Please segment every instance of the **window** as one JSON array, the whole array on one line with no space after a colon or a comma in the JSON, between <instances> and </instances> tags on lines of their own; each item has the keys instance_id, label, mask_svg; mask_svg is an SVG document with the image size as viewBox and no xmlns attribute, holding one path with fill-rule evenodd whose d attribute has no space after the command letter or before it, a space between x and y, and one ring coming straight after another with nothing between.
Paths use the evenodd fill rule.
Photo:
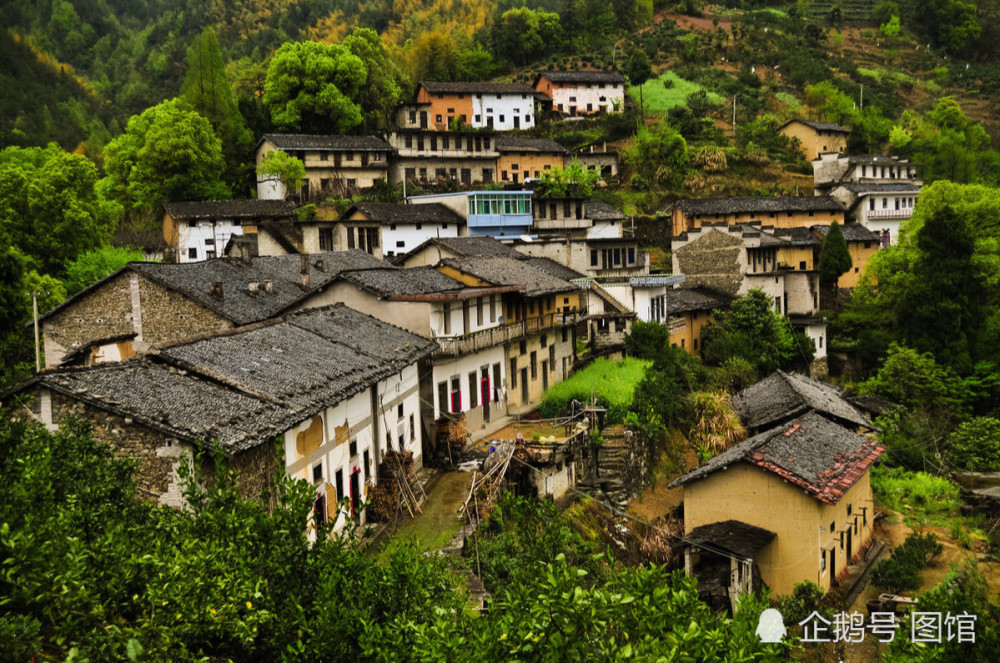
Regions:
<instances>
[{"instance_id":1,"label":"window","mask_svg":"<svg viewBox=\"0 0 1000 663\"><path fill-rule=\"evenodd\" d=\"M627 260L629 265L635 264L635 248L627 248L627 254L628 258Z\"/></svg>"},{"instance_id":2,"label":"window","mask_svg":"<svg viewBox=\"0 0 1000 663\"><path fill-rule=\"evenodd\" d=\"M460 380L458 376L453 376L451 379L451 399L450 408L452 413L459 413L462 409L462 405L460 387Z\"/></svg>"},{"instance_id":3,"label":"window","mask_svg":"<svg viewBox=\"0 0 1000 663\"><path fill-rule=\"evenodd\" d=\"M847 507L847 514L848 516L852 515L853 506L852 504L848 504Z\"/></svg>"},{"instance_id":4,"label":"window","mask_svg":"<svg viewBox=\"0 0 1000 663\"><path fill-rule=\"evenodd\" d=\"M431 151L437 151L437 139L436 135L432 135L430 138L430 147Z\"/></svg>"},{"instance_id":5,"label":"window","mask_svg":"<svg viewBox=\"0 0 1000 663\"><path fill-rule=\"evenodd\" d=\"M369 480L370 470L370 452L367 448L363 453L363 466L364 478L367 482Z\"/></svg>"},{"instance_id":6,"label":"window","mask_svg":"<svg viewBox=\"0 0 1000 663\"><path fill-rule=\"evenodd\" d=\"M336 497L337 503L344 499L343 474L343 469L338 469L336 473L335 479Z\"/></svg>"},{"instance_id":7,"label":"window","mask_svg":"<svg viewBox=\"0 0 1000 663\"><path fill-rule=\"evenodd\" d=\"M323 474L322 463L317 463L312 469L312 479L314 483L320 483L323 479Z\"/></svg>"},{"instance_id":8,"label":"window","mask_svg":"<svg viewBox=\"0 0 1000 663\"><path fill-rule=\"evenodd\" d=\"M396 243L396 247L399 248L404 248L405 246L405 241L401 240L398 240Z\"/></svg>"},{"instance_id":9,"label":"window","mask_svg":"<svg viewBox=\"0 0 1000 663\"><path fill-rule=\"evenodd\" d=\"M347 178L346 183L347 187L352 188L356 188L357 184L357 180L353 178Z\"/></svg>"},{"instance_id":10,"label":"window","mask_svg":"<svg viewBox=\"0 0 1000 663\"><path fill-rule=\"evenodd\" d=\"M404 144L406 148L412 148L413 141L412 140L412 136L407 134L404 138Z\"/></svg>"},{"instance_id":11,"label":"window","mask_svg":"<svg viewBox=\"0 0 1000 663\"><path fill-rule=\"evenodd\" d=\"M477 397L477 375L475 371L468 373L469 395L469 404L470 408L474 408L478 406Z\"/></svg>"},{"instance_id":12,"label":"window","mask_svg":"<svg viewBox=\"0 0 1000 663\"><path fill-rule=\"evenodd\" d=\"M478 327L484 325L484 303L482 297L478 297L476 300L477 322Z\"/></svg>"},{"instance_id":13,"label":"window","mask_svg":"<svg viewBox=\"0 0 1000 663\"><path fill-rule=\"evenodd\" d=\"M421 135L417 137L417 150L420 151L424 150L424 137Z\"/></svg>"},{"instance_id":14,"label":"window","mask_svg":"<svg viewBox=\"0 0 1000 663\"><path fill-rule=\"evenodd\" d=\"M526 345L526 341L520 341L519 344L519 355L523 355L527 353Z\"/></svg>"},{"instance_id":15,"label":"window","mask_svg":"<svg viewBox=\"0 0 1000 663\"><path fill-rule=\"evenodd\" d=\"M409 414L409 423L410 439L411 441L415 440L416 436L415 427L415 419L414 414Z\"/></svg>"},{"instance_id":16,"label":"window","mask_svg":"<svg viewBox=\"0 0 1000 663\"><path fill-rule=\"evenodd\" d=\"M444 331L445 335L451 334L451 308L450 303L446 302L443 305L443 313L442 313L444 325Z\"/></svg>"},{"instance_id":17,"label":"window","mask_svg":"<svg viewBox=\"0 0 1000 663\"><path fill-rule=\"evenodd\" d=\"M474 122L479 123L481 122L481 116L478 114L477 113L474 117Z\"/></svg>"},{"instance_id":18,"label":"window","mask_svg":"<svg viewBox=\"0 0 1000 663\"><path fill-rule=\"evenodd\" d=\"M551 372L555 371L555 344L549 346L549 368Z\"/></svg>"},{"instance_id":19,"label":"window","mask_svg":"<svg viewBox=\"0 0 1000 663\"><path fill-rule=\"evenodd\" d=\"M357 456L358 450L358 446L357 441L356 439L350 440L349 445L349 456L353 458L353 457Z\"/></svg>"},{"instance_id":20,"label":"window","mask_svg":"<svg viewBox=\"0 0 1000 663\"><path fill-rule=\"evenodd\" d=\"M320 251L333 251L333 229L319 229L319 245Z\"/></svg>"},{"instance_id":21,"label":"window","mask_svg":"<svg viewBox=\"0 0 1000 663\"><path fill-rule=\"evenodd\" d=\"M807 265L806 261L800 261L799 265L799 269L802 270L806 270L807 267L805 266Z\"/></svg>"},{"instance_id":22,"label":"window","mask_svg":"<svg viewBox=\"0 0 1000 663\"><path fill-rule=\"evenodd\" d=\"M188 258L192 260L197 260L198 258L198 252L197 248L189 248L188 251Z\"/></svg>"},{"instance_id":23,"label":"window","mask_svg":"<svg viewBox=\"0 0 1000 663\"><path fill-rule=\"evenodd\" d=\"M490 322L496 322L496 304L495 297L491 295L489 299L490 317Z\"/></svg>"},{"instance_id":24,"label":"window","mask_svg":"<svg viewBox=\"0 0 1000 663\"><path fill-rule=\"evenodd\" d=\"M567 327L563 327L561 331L561 340L563 343L567 342L568 336L568 329Z\"/></svg>"},{"instance_id":25,"label":"window","mask_svg":"<svg viewBox=\"0 0 1000 663\"><path fill-rule=\"evenodd\" d=\"M505 121L505 117L502 113L500 116L499 114L499 122L502 123Z\"/></svg>"},{"instance_id":26,"label":"window","mask_svg":"<svg viewBox=\"0 0 1000 663\"><path fill-rule=\"evenodd\" d=\"M531 379L533 380L537 379L537 352L533 351L530 354L530 363Z\"/></svg>"},{"instance_id":27,"label":"window","mask_svg":"<svg viewBox=\"0 0 1000 663\"><path fill-rule=\"evenodd\" d=\"M447 389L447 384L444 380L438 383L438 400L439 412L443 413L447 411L448 394Z\"/></svg>"},{"instance_id":28,"label":"window","mask_svg":"<svg viewBox=\"0 0 1000 663\"><path fill-rule=\"evenodd\" d=\"M598 264L598 250L591 250L590 254L590 265L595 268Z\"/></svg>"},{"instance_id":29,"label":"window","mask_svg":"<svg viewBox=\"0 0 1000 663\"><path fill-rule=\"evenodd\" d=\"M510 359L510 373L509 371L511 389L517 387L517 359Z\"/></svg>"},{"instance_id":30,"label":"window","mask_svg":"<svg viewBox=\"0 0 1000 663\"><path fill-rule=\"evenodd\" d=\"M541 336L540 344L542 348L544 348L548 345L548 341L546 333Z\"/></svg>"},{"instance_id":31,"label":"window","mask_svg":"<svg viewBox=\"0 0 1000 663\"><path fill-rule=\"evenodd\" d=\"M435 122L439 124L443 122L442 116L441 114L437 114L435 117Z\"/></svg>"},{"instance_id":32,"label":"window","mask_svg":"<svg viewBox=\"0 0 1000 663\"><path fill-rule=\"evenodd\" d=\"M404 174L405 178L409 180L415 179L416 175L416 168L404 168Z\"/></svg>"},{"instance_id":33,"label":"window","mask_svg":"<svg viewBox=\"0 0 1000 663\"><path fill-rule=\"evenodd\" d=\"M417 112L414 110L410 110L408 116L409 114L409 123L412 124L416 124L417 120Z\"/></svg>"}]
</instances>

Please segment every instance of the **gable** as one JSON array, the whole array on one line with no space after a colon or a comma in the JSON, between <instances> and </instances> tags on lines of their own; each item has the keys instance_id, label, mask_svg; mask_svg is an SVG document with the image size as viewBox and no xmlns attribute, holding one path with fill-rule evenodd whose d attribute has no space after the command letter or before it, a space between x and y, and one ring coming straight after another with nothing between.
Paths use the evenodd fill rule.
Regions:
<instances>
[{"instance_id":1,"label":"gable","mask_svg":"<svg viewBox=\"0 0 1000 663\"><path fill-rule=\"evenodd\" d=\"M744 246L742 239L714 229L703 233L696 239L677 249L673 254L677 264L676 271L687 276L686 285L691 288L702 287L736 297L743 281L743 271L740 263L740 259Z\"/></svg>"}]
</instances>

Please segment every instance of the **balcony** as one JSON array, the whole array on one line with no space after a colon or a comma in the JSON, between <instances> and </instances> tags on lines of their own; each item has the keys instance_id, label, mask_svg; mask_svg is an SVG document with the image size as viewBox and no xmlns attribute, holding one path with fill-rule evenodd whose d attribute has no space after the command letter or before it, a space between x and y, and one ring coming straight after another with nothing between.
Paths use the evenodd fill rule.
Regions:
<instances>
[{"instance_id":1,"label":"balcony","mask_svg":"<svg viewBox=\"0 0 1000 663\"><path fill-rule=\"evenodd\" d=\"M461 336L435 338L439 345L439 349L433 353L437 356L456 357L475 353L479 351L521 340L527 335L562 325L575 323L578 312L574 310L565 314L547 314L533 317L517 322L487 329Z\"/></svg>"},{"instance_id":2,"label":"balcony","mask_svg":"<svg viewBox=\"0 0 1000 663\"><path fill-rule=\"evenodd\" d=\"M469 214L468 219L468 225L471 235L496 234L500 231L504 231L504 234L523 234L529 230L533 221L531 213L525 214Z\"/></svg>"},{"instance_id":3,"label":"balcony","mask_svg":"<svg viewBox=\"0 0 1000 663\"><path fill-rule=\"evenodd\" d=\"M913 208L904 208L900 209L886 209L866 210L866 218L871 220L884 219L907 219L912 216Z\"/></svg>"}]
</instances>

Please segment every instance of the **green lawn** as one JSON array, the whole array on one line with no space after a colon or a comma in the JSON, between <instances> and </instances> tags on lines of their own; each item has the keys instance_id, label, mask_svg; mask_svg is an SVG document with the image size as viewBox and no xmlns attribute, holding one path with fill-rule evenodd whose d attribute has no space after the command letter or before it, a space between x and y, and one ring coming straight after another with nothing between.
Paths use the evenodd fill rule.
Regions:
<instances>
[{"instance_id":1,"label":"green lawn","mask_svg":"<svg viewBox=\"0 0 1000 663\"><path fill-rule=\"evenodd\" d=\"M646 112L659 113L666 112L672 108L679 106L685 106L687 96L702 89L702 85L683 79L670 70L662 74L657 78L651 79L641 86L644 106ZM638 104L640 98L639 89L635 87L629 87L629 93ZM708 96L711 101L717 103L723 103L723 98L715 93L709 91ZM664 81L672 81L672 87L665 87Z\"/></svg>"}]
</instances>

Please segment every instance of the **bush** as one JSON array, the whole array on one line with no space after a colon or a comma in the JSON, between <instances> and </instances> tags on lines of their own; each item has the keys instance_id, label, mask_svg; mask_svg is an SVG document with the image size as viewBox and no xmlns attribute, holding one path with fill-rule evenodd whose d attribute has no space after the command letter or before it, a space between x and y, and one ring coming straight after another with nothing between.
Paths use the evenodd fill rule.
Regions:
<instances>
[{"instance_id":1,"label":"bush","mask_svg":"<svg viewBox=\"0 0 1000 663\"><path fill-rule=\"evenodd\" d=\"M823 613L819 606L825 591L815 583L807 580L795 584L792 594L781 599L778 606L784 621L789 624L798 624L815 611Z\"/></svg>"},{"instance_id":2,"label":"bush","mask_svg":"<svg viewBox=\"0 0 1000 663\"><path fill-rule=\"evenodd\" d=\"M890 558L879 562L872 571L872 584L889 592L896 593L915 590L920 587L920 577L917 569L909 565L904 564L894 558Z\"/></svg>"},{"instance_id":3,"label":"bush","mask_svg":"<svg viewBox=\"0 0 1000 663\"><path fill-rule=\"evenodd\" d=\"M947 460L949 465L956 470L987 472L1000 471L1000 420L992 417L978 417L961 424L948 438Z\"/></svg>"},{"instance_id":4,"label":"bush","mask_svg":"<svg viewBox=\"0 0 1000 663\"><path fill-rule=\"evenodd\" d=\"M892 557L879 563L872 571L872 584L893 593L918 589L920 585L919 571L925 568L932 559L943 552L943 548L934 534L922 534L911 533L902 544L893 551Z\"/></svg>"}]
</instances>

